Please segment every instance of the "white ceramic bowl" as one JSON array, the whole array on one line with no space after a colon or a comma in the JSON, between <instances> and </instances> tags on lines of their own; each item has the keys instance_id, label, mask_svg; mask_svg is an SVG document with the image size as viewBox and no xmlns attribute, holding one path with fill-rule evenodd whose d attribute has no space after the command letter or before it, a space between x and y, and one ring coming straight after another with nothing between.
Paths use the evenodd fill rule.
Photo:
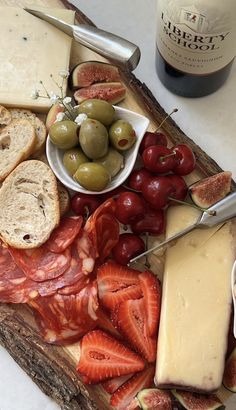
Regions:
<instances>
[{"instance_id":1,"label":"white ceramic bowl","mask_svg":"<svg viewBox=\"0 0 236 410\"><path fill-rule=\"evenodd\" d=\"M59 149L50 141L49 137L47 137L46 150L47 158L51 168L58 179L67 187L74 191L89 194L102 194L111 191L119 186L127 179L133 168L138 154L139 146L149 124L149 120L144 116L123 108L115 106L115 119L122 119L129 122L133 127L136 133L137 140L134 146L129 150L123 152L124 158L124 167L111 181L103 191L90 191L85 189L70 176L63 165L63 157L64 151Z\"/></svg>"}]
</instances>

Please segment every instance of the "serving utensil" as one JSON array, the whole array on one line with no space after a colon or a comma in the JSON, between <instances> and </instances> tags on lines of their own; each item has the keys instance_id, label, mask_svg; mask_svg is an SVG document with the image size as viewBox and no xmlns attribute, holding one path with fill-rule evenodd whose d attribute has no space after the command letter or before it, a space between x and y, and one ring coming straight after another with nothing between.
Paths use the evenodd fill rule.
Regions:
<instances>
[{"instance_id":1,"label":"serving utensil","mask_svg":"<svg viewBox=\"0 0 236 410\"><path fill-rule=\"evenodd\" d=\"M44 12L27 8L25 8L25 11L51 24L61 30L66 34L73 38L81 44L103 56L112 60L117 64L122 66L131 71L135 69L139 62L141 54L138 46L127 40L109 32L84 24L73 25L69 24L62 20Z\"/></svg>"},{"instance_id":2,"label":"serving utensil","mask_svg":"<svg viewBox=\"0 0 236 410\"><path fill-rule=\"evenodd\" d=\"M233 302L234 315L233 330L234 336L236 339L236 292L235 294L236 286L236 261L235 261L232 269L231 276L231 286Z\"/></svg>"},{"instance_id":3,"label":"serving utensil","mask_svg":"<svg viewBox=\"0 0 236 410\"><path fill-rule=\"evenodd\" d=\"M183 230L182 230L164 241L149 249L143 253L130 260L130 263L137 261L140 258L150 253L162 248L171 242L181 237L197 228L203 229L205 228L209 228L222 223L236 216L236 192L233 192L220 201L215 204L202 213L196 222Z\"/></svg>"}]
</instances>

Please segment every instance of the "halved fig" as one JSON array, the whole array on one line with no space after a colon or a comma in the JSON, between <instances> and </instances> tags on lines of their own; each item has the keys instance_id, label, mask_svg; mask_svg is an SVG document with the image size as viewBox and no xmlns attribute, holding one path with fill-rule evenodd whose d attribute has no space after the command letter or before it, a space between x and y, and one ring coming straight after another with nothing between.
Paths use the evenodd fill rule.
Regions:
<instances>
[{"instance_id":1,"label":"halved fig","mask_svg":"<svg viewBox=\"0 0 236 410\"><path fill-rule=\"evenodd\" d=\"M162 390L155 388L151 388L153 389L144 389L139 392L137 396L140 405L143 410L171 410L172 408L172 401L170 393L167 391Z\"/></svg>"},{"instance_id":2,"label":"halved fig","mask_svg":"<svg viewBox=\"0 0 236 410\"><path fill-rule=\"evenodd\" d=\"M126 94L126 90L122 83L118 82L111 82L109 83L104 83L94 84L88 87L82 88L78 90L74 93L74 98L79 104L85 100L90 99L99 99L104 100L112 104L117 104L125 98Z\"/></svg>"},{"instance_id":3,"label":"halved fig","mask_svg":"<svg viewBox=\"0 0 236 410\"><path fill-rule=\"evenodd\" d=\"M231 187L231 180L232 174L228 170L223 172L219 173L209 177L201 180L195 183L189 187L189 192L193 202L198 206L202 208L208 208L224 198L230 191Z\"/></svg>"},{"instance_id":4,"label":"halved fig","mask_svg":"<svg viewBox=\"0 0 236 410\"><path fill-rule=\"evenodd\" d=\"M49 129L55 122L57 118L57 114L64 112L64 107L59 104L53 104L50 109L47 115L46 120L46 128L48 132L49 130Z\"/></svg>"},{"instance_id":5,"label":"halved fig","mask_svg":"<svg viewBox=\"0 0 236 410\"><path fill-rule=\"evenodd\" d=\"M225 407L218 397L214 394L205 395L201 394L193 393L185 391L181 391L173 390L172 393L174 396L186 410L221 410L225 409Z\"/></svg>"},{"instance_id":6,"label":"halved fig","mask_svg":"<svg viewBox=\"0 0 236 410\"><path fill-rule=\"evenodd\" d=\"M236 346L233 351L229 357L226 362L223 380L223 384L225 388L226 388L232 392L236 393Z\"/></svg>"},{"instance_id":7,"label":"halved fig","mask_svg":"<svg viewBox=\"0 0 236 410\"><path fill-rule=\"evenodd\" d=\"M69 85L72 90L79 89L77 88L87 87L95 83L108 82L116 82L121 80L118 68L115 66L107 63L96 61L86 61L88 62L83 62L76 65L73 69L70 76L69 81Z\"/></svg>"}]
</instances>

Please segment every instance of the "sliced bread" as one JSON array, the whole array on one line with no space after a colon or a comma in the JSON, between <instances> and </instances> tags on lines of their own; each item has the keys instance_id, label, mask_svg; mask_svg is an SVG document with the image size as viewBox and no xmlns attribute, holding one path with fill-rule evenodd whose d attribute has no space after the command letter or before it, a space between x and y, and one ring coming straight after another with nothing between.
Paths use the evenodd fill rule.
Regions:
<instances>
[{"instance_id":1,"label":"sliced bread","mask_svg":"<svg viewBox=\"0 0 236 410\"><path fill-rule=\"evenodd\" d=\"M28 120L22 119L12 120L10 124L3 129L0 134L0 181L3 181L10 172L22 161L30 156L34 149L36 139L35 134L34 128Z\"/></svg>"},{"instance_id":2,"label":"sliced bread","mask_svg":"<svg viewBox=\"0 0 236 410\"><path fill-rule=\"evenodd\" d=\"M59 200L60 216L62 216L66 214L69 211L70 207L70 198L68 190L58 181L57 180L57 184L58 190Z\"/></svg>"},{"instance_id":3,"label":"sliced bread","mask_svg":"<svg viewBox=\"0 0 236 410\"><path fill-rule=\"evenodd\" d=\"M21 162L15 169L4 181L0 190L0 236L5 243L13 247L26 249L38 247L48 239L52 231L59 223L60 218L58 192L56 179L53 173L49 167L41 161L33 160Z\"/></svg>"},{"instance_id":4,"label":"sliced bread","mask_svg":"<svg viewBox=\"0 0 236 410\"><path fill-rule=\"evenodd\" d=\"M10 111L4 107L0 105L0 125L3 126L8 125L11 121L12 119Z\"/></svg>"},{"instance_id":5,"label":"sliced bread","mask_svg":"<svg viewBox=\"0 0 236 410\"><path fill-rule=\"evenodd\" d=\"M46 128L43 122L32 112L30 110L18 108L10 108L9 111L11 115L12 119L25 119L29 120L32 125L33 125L35 129L36 139L35 150L34 148L33 156L37 156L38 155L43 151L46 139L47 131L46 133Z\"/></svg>"}]
</instances>

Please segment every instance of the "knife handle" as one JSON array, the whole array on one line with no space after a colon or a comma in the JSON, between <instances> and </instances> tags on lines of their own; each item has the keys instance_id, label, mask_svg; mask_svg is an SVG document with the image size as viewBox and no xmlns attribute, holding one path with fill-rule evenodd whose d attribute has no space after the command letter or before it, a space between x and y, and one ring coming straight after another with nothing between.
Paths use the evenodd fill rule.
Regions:
<instances>
[{"instance_id":1,"label":"knife handle","mask_svg":"<svg viewBox=\"0 0 236 410\"><path fill-rule=\"evenodd\" d=\"M139 62L141 53L139 47L125 39L111 33L83 24L73 26L74 35L74 39L83 45L103 56L114 61L116 64L120 65L125 66L125 68L131 71L135 69Z\"/></svg>"}]
</instances>

